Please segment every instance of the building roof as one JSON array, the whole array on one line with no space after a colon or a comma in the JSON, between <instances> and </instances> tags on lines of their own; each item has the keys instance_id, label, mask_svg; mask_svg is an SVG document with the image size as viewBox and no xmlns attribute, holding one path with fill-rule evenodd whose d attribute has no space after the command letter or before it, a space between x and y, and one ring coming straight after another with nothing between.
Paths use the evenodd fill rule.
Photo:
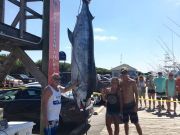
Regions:
<instances>
[{"instance_id":1,"label":"building roof","mask_svg":"<svg viewBox=\"0 0 180 135\"><path fill-rule=\"evenodd\" d=\"M122 64L122 65L115 67L111 69L112 71L117 70L115 71L120 70L125 67L126 68L129 70L132 70L137 71L137 69L133 67L129 66L131 65L126 64Z\"/></svg>"}]
</instances>

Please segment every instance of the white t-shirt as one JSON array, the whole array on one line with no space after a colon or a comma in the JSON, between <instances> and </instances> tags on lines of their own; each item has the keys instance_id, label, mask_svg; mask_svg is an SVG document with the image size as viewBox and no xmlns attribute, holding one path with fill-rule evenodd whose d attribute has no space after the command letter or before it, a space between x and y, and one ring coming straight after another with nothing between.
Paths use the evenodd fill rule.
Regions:
<instances>
[{"instance_id":1,"label":"white t-shirt","mask_svg":"<svg viewBox=\"0 0 180 135\"><path fill-rule=\"evenodd\" d=\"M57 120L59 120L59 118L61 107L61 92L58 88L58 91L53 88L53 87L49 85L48 87L51 89L52 93L52 94L48 101L47 110L47 117L48 121Z\"/></svg>"}]
</instances>

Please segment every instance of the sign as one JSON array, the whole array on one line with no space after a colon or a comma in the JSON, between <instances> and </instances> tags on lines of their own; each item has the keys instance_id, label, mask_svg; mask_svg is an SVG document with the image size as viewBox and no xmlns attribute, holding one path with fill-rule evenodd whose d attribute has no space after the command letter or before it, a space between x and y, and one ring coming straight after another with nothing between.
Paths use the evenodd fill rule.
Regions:
<instances>
[{"instance_id":1,"label":"sign","mask_svg":"<svg viewBox=\"0 0 180 135\"><path fill-rule=\"evenodd\" d=\"M66 61L66 53L62 51L60 51L59 54L59 61Z\"/></svg>"},{"instance_id":2,"label":"sign","mask_svg":"<svg viewBox=\"0 0 180 135\"><path fill-rule=\"evenodd\" d=\"M48 74L48 83L50 83L50 80L51 76L54 72L59 73L59 39L60 23L60 1L58 0L50 0L50 15L49 20L50 18L49 23L50 21L49 26L49 57Z\"/></svg>"}]
</instances>

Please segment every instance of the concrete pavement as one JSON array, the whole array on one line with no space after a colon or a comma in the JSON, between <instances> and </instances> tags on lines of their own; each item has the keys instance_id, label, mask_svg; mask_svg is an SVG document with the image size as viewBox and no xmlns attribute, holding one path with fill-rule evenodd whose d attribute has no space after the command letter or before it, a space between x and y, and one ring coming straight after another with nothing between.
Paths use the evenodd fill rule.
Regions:
<instances>
[{"instance_id":1,"label":"concrete pavement","mask_svg":"<svg viewBox=\"0 0 180 135\"><path fill-rule=\"evenodd\" d=\"M146 109L144 110L138 111L139 118L139 122L142 128L143 134L144 135L180 135L180 104L178 104L177 109L177 115L175 116L166 114L166 110L163 110L160 116L157 112L157 108L153 113L151 110L151 112ZM104 107L99 107L95 109L99 110L97 111L97 115L93 115L92 119L91 117L90 127L87 132L87 135L108 135L105 124L105 116L106 108ZM135 127L131 122L129 125L129 135L138 135ZM125 135L124 131L124 127L122 123L120 126L120 135ZM76 134L79 135L81 134ZM85 133L84 135L86 135Z\"/></svg>"},{"instance_id":2,"label":"concrete pavement","mask_svg":"<svg viewBox=\"0 0 180 135\"><path fill-rule=\"evenodd\" d=\"M163 110L161 114L162 115L158 115L157 111L153 112L150 112L146 110L142 110L138 112L140 124L142 128L143 134L144 135L180 135L180 104L178 104L177 111L177 116L171 115L166 114L166 110ZM129 135L137 135L136 129L134 125L130 123L129 126L130 126ZM108 135L105 125L104 127L100 133L98 134L101 135ZM122 125L120 125L120 135L125 135L124 130L124 126Z\"/></svg>"}]
</instances>

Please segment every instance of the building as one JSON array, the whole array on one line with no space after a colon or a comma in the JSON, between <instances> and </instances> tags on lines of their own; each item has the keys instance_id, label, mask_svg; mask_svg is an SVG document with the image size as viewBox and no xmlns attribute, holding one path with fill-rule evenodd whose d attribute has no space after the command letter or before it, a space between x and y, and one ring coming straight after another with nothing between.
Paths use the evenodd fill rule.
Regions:
<instances>
[{"instance_id":1,"label":"building","mask_svg":"<svg viewBox=\"0 0 180 135\"><path fill-rule=\"evenodd\" d=\"M111 69L112 75L112 77L119 77L121 74L121 69L123 68L127 68L128 70L128 74L129 74L131 78L136 78L137 76L137 69L133 67L129 66L131 65L125 64L123 64L121 65Z\"/></svg>"}]
</instances>

